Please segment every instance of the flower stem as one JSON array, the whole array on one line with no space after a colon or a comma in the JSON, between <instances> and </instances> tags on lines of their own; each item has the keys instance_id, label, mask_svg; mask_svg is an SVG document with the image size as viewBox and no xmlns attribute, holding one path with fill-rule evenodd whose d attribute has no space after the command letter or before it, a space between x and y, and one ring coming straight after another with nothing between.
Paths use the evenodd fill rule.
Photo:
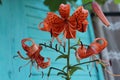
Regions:
<instances>
[{"instance_id":1,"label":"flower stem","mask_svg":"<svg viewBox=\"0 0 120 80\"><path fill-rule=\"evenodd\" d=\"M68 51L67 64L67 79L65 80L70 80L69 68L70 66L70 39L68 39Z\"/></svg>"}]
</instances>

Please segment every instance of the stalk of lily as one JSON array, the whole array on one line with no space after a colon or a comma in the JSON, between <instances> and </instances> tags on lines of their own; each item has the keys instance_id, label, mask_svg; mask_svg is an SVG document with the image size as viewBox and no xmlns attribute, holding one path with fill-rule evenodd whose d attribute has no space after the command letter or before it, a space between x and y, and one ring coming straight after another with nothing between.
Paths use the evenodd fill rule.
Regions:
<instances>
[{"instance_id":1,"label":"stalk of lily","mask_svg":"<svg viewBox=\"0 0 120 80\"><path fill-rule=\"evenodd\" d=\"M107 27L111 25L110 24L106 17L105 16L101 8L97 2L92 2L92 6L93 10L99 18Z\"/></svg>"}]
</instances>

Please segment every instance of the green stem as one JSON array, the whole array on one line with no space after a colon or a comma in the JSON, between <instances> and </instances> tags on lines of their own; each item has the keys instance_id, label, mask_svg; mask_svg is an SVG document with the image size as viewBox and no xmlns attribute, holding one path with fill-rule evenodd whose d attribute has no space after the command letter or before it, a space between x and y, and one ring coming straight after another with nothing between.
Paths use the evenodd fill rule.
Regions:
<instances>
[{"instance_id":1,"label":"green stem","mask_svg":"<svg viewBox=\"0 0 120 80\"><path fill-rule=\"evenodd\" d=\"M58 50L55 49L57 48L54 48L48 45L40 43L39 45L41 45L47 47L56 51L63 55L65 55L62 51Z\"/></svg>"},{"instance_id":2,"label":"green stem","mask_svg":"<svg viewBox=\"0 0 120 80\"><path fill-rule=\"evenodd\" d=\"M70 66L70 39L68 39L68 51L67 64L67 80L70 80L69 68Z\"/></svg>"}]
</instances>

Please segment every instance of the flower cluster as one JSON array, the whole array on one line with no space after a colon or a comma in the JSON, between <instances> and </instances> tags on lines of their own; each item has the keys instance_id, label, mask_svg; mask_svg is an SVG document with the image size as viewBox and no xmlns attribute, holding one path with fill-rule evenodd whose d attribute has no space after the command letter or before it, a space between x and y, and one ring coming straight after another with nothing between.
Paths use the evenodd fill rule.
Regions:
<instances>
[{"instance_id":1,"label":"flower cluster","mask_svg":"<svg viewBox=\"0 0 120 80\"><path fill-rule=\"evenodd\" d=\"M29 60L33 63L34 62L38 63L37 64L38 69L39 67L43 69L48 67L49 65L50 67L50 59L49 57L47 62L44 62L44 57L40 55L40 51L42 50L42 46L48 47L52 49L62 53L63 54L57 57L60 58L65 58L67 61L66 67L64 68L67 68L67 71L64 71L57 68L50 68L50 70L52 69L56 69L56 70L60 71L60 73L64 76L66 80L70 80L70 73L72 76L73 72L72 70L76 71L74 70L80 69L75 65L71 66L69 62L70 54L70 50L71 48L70 43L70 39L76 38L76 33L77 31L82 32L86 32L88 24L87 18L88 14L88 10L84 9L83 6L78 7L72 15L70 17L70 5L68 4L61 4L59 7L59 12L60 16L52 12L48 12L47 16L44 20L44 21L39 24L39 29L43 31L46 31L50 33L52 37L52 43L55 37L59 43L62 44L62 42L59 38L59 36L62 32L63 34L64 40L68 39L68 54L65 54L58 50L50 46L48 46L45 44L41 44L39 45L35 44L33 40L29 38L26 38L21 41L23 49L27 52L28 53L26 53L28 57L26 58L23 57L19 51L18 50L18 54L22 59L27 60ZM80 40L81 44L76 44L79 46L75 51L75 55L78 60L82 59L95 55L99 53L105 48L106 48L108 43L107 42L104 38L96 38L91 44L86 47L83 43L82 45L82 40L81 42ZM107 19L104 15L100 7L96 2L92 2L92 7L94 11L105 25L108 26L110 25L109 21ZM24 43L27 41L31 41L32 43L31 47ZM41 24L43 24L43 27L41 27ZM98 42L98 41L102 41L103 42ZM48 76L50 72L49 70Z\"/></svg>"}]
</instances>

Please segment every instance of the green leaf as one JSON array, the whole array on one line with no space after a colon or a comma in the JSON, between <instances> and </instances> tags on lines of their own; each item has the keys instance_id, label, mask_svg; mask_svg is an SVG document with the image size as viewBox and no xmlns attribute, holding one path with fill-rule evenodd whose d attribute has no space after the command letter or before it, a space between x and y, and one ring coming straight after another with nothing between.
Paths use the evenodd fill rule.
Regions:
<instances>
[{"instance_id":1,"label":"green leaf","mask_svg":"<svg viewBox=\"0 0 120 80\"><path fill-rule=\"evenodd\" d=\"M92 10L92 6L90 2L94 1L92 0L82 0L82 2L84 6L84 8L90 11Z\"/></svg>"},{"instance_id":2,"label":"green leaf","mask_svg":"<svg viewBox=\"0 0 120 80\"><path fill-rule=\"evenodd\" d=\"M102 5L107 1L105 0L94 0L99 3L98 4Z\"/></svg>"},{"instance_id":3,"label":"green leaf","mask_svg":"<svg viewBox=\"0 0 120 80\"><path fill-rule=\"evenodd\" d=\"M76 66L72 66L70 67L71 69L69 73L70 73L70 76L72 76L75 71L80 70L84 70L80 67Z\"/></svg>"},{"instance_id":4,"label":"green leaf","mask_svg":"<svg viewBox=\"0 0 120 80\"><path fill-rule=\"evenodd\" d=\"M49 7L50 11L57 11L59 7L60 4L62 3L66 4L67 2L67 0L45 0L44 3L45 5Z\"/></svg>"},{"instance_id":5,"label":"green leaf","mask_svg":"<svg viewBox=\"0 0 120 80\"><path fill-rule=\"evenodd\" d=\"M59 5L63 3L64 4L68 3L66 2L72 2L70 1L76 2L78 0L45 0L44 3L45 5L49 7L50 11L58 11Z\"/></svg>"},{"instance_id":6,"label":"green leaf","mask_svg":"<svg viewBox=\"0 0 120 80\"><path fill-rule=\"evenodd\" d=\"M115 4L120 4L120 0L113 0Z\"/></svg>"},{"instance_id":7,"label":"green leaf","mask_svg":"<svg viewBox=\"0 0 120 80\"><path fill-rule=\"evenodd\" d=\"M78 49L76 47L72 47L69 49L72 49L76 51Z\"/></svg>"},{"instance_id":8,"label":"green leaf","mask_svg":"<svg viewBox=\"0 0 120 80\"><path fill-rule=\"evenodd\" d=\"M48 78L50 75L51 69L50 67L47 75Z\"/></svg>"},{"instance_id":9,"label":"green leaf","mask_svg":"<svg viewBox=\"0 0 120 80\"><path fill-rule=\"evenodd\" d=\"M74 1L75 2L78 0L68 0L68 2Z\"/></svg>"},{"instance_id":10,"label":"green leaf","mask_svg":"<svg viewBox=\"0 0 120 80\"><path fill-rule=\"evenodd\" d=\"M2 4L2 1L0 0L0 4Z\"/></svg>"},{"instance_id":11,"label":"green leaf","mask_svg":"<svg viewBox=\"0 0 120 80\"><path fill-rule=\"evenodd\" d=\"M67 55L62 55L58 56L55 60L56 61L59 59L63 58L67 58L69 56Z\"/></svg>"},{"instance_id":12,"label":"green leaf","mask_svg":"<svg viewBox=\"0 0 120 80\"><path fill-rule=\"evenodd\" d=\"M67 75L62 72L58 72L57 75L57 76L62 75L62 76L66 76Z\"/></svg>"},{"instance_id":13,"label":"green leaf","mask_svg":"<svg viewBox=\"0 0 120 80\"><path fill-rule=\"evenodd\" d=\"M63 69L64 71L66 67L67 69L67 66L64 66Z\"/></svg>"}]
</instances>

